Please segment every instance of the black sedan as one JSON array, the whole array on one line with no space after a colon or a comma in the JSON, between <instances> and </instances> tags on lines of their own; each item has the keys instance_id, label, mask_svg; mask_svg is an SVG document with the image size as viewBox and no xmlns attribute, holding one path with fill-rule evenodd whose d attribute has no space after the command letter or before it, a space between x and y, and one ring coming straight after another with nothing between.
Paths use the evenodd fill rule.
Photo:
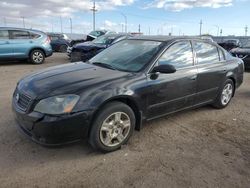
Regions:
<instances>
[{"instance_id":1,"label":"black sedan","mask_svg":"<svg viewBox=\"0 0 250 188\"><path fill-rule=\"evenodd\" d=\"M243 41L242 44L241 44L237 47L230 50L230 51L233 56L241 58L244 62L245 66L245 68L249 70L250 68L250 40L245 40L247 41Z\"/></svg>"},{"instance_id":2,"label":"black sedan","mask_svg":"<svg viewBox=\"0 0 250 188\"><path fill-rule=\"evenodd\" d=\"M74 45L72 48L71 55L70 53L71 62L82 61L87 61L105 49L117 42L129 38L127 37L131 37L131 35L125 34L107 34L109 35L104 35L99 37L92 41L81 43Z\"/></svg>"},{"instance_id":3,"label":"black sedan","mask_svg":"<svg viewBox=\"0 0 250 188\"><path fill-rule=\"evenodd\" d=\"M134 130L140 130L144 122L176 112L210 104L219 109L225 108L230 102L236 90L243 82L244 65L241 59L233 57L217 44L196 38L166 37L148 37L144 36L125 40L115 44L100 53L86 63L81 62L52 67L25 77L19 81L13 96L13 110L21 131L36 142L45 145L56 145L76 141L86 136L94 148L105 152L117 150L128 141Z\"/></svg>"}]
</instances>

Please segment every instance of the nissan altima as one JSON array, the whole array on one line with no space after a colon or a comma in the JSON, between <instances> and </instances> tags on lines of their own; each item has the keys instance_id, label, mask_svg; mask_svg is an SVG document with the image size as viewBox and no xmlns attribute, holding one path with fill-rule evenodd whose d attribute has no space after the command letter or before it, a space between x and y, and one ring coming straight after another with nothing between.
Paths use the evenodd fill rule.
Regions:
<instances>
[{"instance_id":1,"label":"nissan altima","mask_svg":"<svg viewBox=\"0 0 250 188\"><path fill-rule=\"evenodd\" d=\"M176 112L210 104L219 109L225 108L229 104L237 89L243 82L244 65L241 59L233 57L222 48L213 42L191 37L173 37L141 36L122 41L103 51L85 63L81 62L53 67L34 73L23 78L18 82L13 97L12 106L20 131L36 142L45 145L57 145L76 141L86 137L93 148L105 152L109 152L119 149L122 145L127 143L134 130L140 130L144 122Z\"/></svg>"}]
</instances>

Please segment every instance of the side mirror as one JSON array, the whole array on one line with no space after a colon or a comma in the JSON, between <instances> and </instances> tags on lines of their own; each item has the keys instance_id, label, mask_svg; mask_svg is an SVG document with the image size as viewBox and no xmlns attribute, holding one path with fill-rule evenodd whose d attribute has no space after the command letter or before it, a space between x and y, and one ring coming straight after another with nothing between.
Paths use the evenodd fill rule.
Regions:
<instances>
[{"instance_id":1,"label":"side mirror","mask_svg":"<svg viewBox=\"0 0 250 188\"><path fill-rule=\"evenodd\" d=\"M160 65L153 68L152 72L155 73L157 72L167 74L175 73L176 72L176 68L172 65L168 64L163 64L165 65Z\"/></svg>"}]
</instances>

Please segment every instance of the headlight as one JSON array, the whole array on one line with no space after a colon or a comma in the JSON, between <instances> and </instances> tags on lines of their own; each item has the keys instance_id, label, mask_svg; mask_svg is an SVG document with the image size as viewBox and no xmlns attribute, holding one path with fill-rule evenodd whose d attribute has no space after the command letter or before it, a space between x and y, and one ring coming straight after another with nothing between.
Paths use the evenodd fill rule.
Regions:
<instances>
[{"instance_id":1,"label":"headlight","mask_svg":"<svg viewBox=\"0 0 250 188\"><path fill-rule=\"evenodd\" d=\"M47 98L40 101L35 107L34 111L46 114L57 115L71 112L78 101L80 97L77 95L62 95L60 96L56 96Z\"/></svg>"}]
</instances>

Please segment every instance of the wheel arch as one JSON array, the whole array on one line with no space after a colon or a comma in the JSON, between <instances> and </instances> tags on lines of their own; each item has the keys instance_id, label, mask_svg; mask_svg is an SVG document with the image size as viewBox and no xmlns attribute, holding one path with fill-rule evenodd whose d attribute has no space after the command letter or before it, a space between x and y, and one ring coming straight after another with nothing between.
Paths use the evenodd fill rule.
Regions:
<instances>
[{"instance_id":1,"label":"wheel arch","mask_svg":"<svg viewBox=\"0 0 250 188\"><path fill-rule=\"evenodd\" d=\"M94 112L91 119L91 123L92 125L93 121L101 110L103 109L103 107L109 103L114 102L121 102L129 106L133 111L135 115L136 121L135 129L139 131L141 129L142 121L142 113L139 108L137 103L132 97L128 96L118 96L109 99L105 101L99 106L98 107L96 111L94 111ZM91 127L91 125L88 132L89 133L90 133Z\"/></svg>"},{"instance_id":2,"label":"wheel arch","mask_svg":"<svg viewBox=\"0 0 250 188\"><path fill-rule=\"evenodd\" d=\"M234 85L233 97L234 97L236 89L237 83L236 84L236 79L233 74L234 73L230 73L227 75L227 79L229 79L233 81Z\"/></svg>"},{"instance_id":3,"label":"wheel arch","mask_svg":"<svg viewBox=\"0 0 250 188\"><path fill-rule=\"evenodd\" d=\"M46 53L44 49L40 47L33 47L35 48L31 48L29 52L28 57L30 57L31 53L35 50L41 50L44 54L45 58L46 57Z\"/></svg>"}]
</instances>

